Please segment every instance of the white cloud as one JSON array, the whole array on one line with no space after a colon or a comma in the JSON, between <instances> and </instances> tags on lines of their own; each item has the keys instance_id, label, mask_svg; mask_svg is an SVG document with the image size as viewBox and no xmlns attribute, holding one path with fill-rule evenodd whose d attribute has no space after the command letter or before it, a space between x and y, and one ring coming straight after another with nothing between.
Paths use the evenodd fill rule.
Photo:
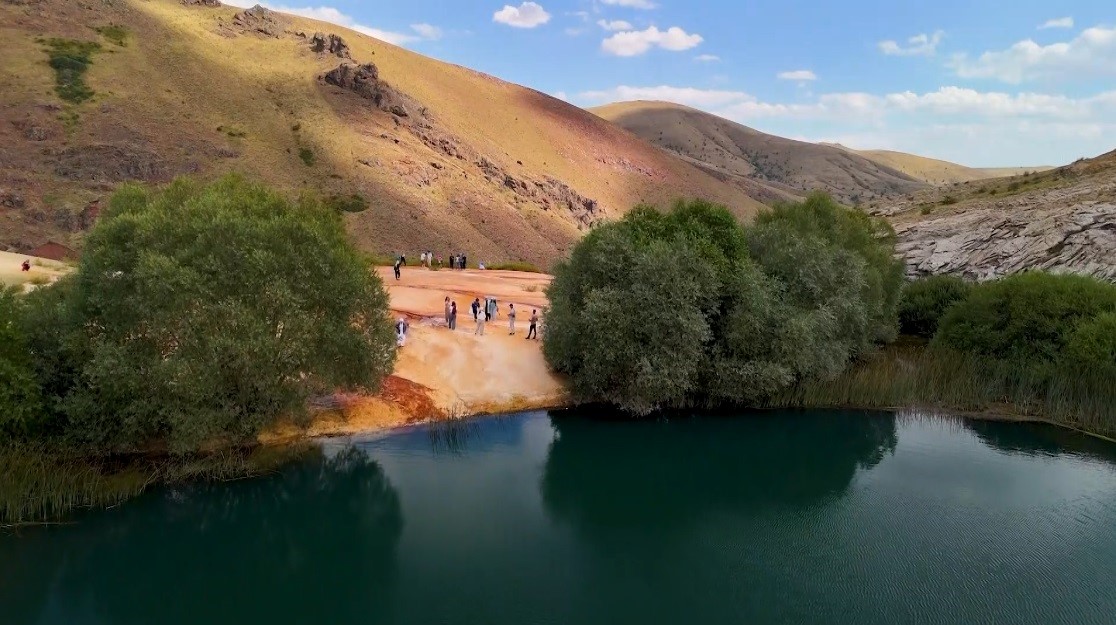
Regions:
<instances>
[{"instance_id":1,"label":"white cloud","mask_svg":"<svg viewBox=\"0 0 1116 625\"><path fill-rule=\"evenodd\" d=\"M939 44L944 36L944 31L938 30L929 35L924 33L910 37L904 46L893 40L887 40L879 42L878 47L885 55L908 56L930 56L934 55Z\"/></svg>"},{"instance_id":2,"label":"white cloud","mask_svg":"<svg viewBox=\"0 0 1116 625\"><path fill-rule=\"evenodd\" d=\"M1116 28L1094 27L1085 30L1073 40L1042 46L1030 39L1018 42L1006 50L985 52L974 60L962 55L955 57L950 64L959 76L965 78L989 78L1012 84L1041 79L1054 79L1065 80L1103 76L1116 75Z\"/></svg>"},{"instance_id":3,"label":"white cloud","mask_svg":"<svg viewBox=\"0 0 1116 625\"><path fill-rule=\"evenodd\" d=\"M245 8L258 4L275 11L330 23L356 31L392 44L399 45L425 40L438 39L441 35L441 29L428 24L416 24L410 25L415 34L384 30L359 23L350 16L333 7L326 6L310 7L294 7L253 0L225 0L225 4L236 7Z\"/></svg>"},{"instance_id":4,"label":"white cloud","mask_svg":"<svg viewBox=\"0 0 1116 625\"><path fill-rule=\"evenodd\" d=\"M507 5L493 14L493 21L520 28L533 28L546 23L550 20L551 16L541 5L529 1L523 3L518 7Z\"/></svg>"},{"instance_id":5,"label":"white cloud","mask_svg":"<svg viewBox=\"0 0 1116 625\"><path fill-rule=\"evenodd\" d=\"M694 60L701 62L716 62L720 61L720 57L716 55L710 54L702 54L695 57L694 56Z\"/></svg>"},{"instance_id":6,"label":"white cloud","mask_svg":"<svg viewBox=\"0 0 1116 625\"><path fill-rule=\"evenodd\" d=\"M607 5L641 9L654 9L657 5L649 0L601 0L603 4Z\"/></svg>"},{"instance_id":7,"label":"white cloud","mask_svg":"<svg viewBox=\"0 0 1116 625\"><path fill-rule=\"evenodd\" d=\"M816 74L810 70L796 70L792 71L785 71L777 74L777 78L781 80L800 81L813 81L817 79Z\"/></svg>"},{"instance_id":8,"label":"white cloud","mask_svg":"<svg viewBox=\"0 0 1116 625\"><path fill-rule=\"evenodd\" d=\"M571 12L567 12L566 15L570 16L577 17L583 21L588 22L590 18L590 13L587 11L575 11Z\"/></svg>"},{"instance_id":9,"label":"white cloud","mask_svg":"<svg viewBox=\"0 0 1116 625\"><path fill-rule=\"evenodd\" d=\"M440 39L443 35L442 29L427 23L417 23L411 25L412 30L425 39L432 40Z\"/></svg>"},{"instance_id":10,"label":"white cloud","mask_svg":"<svg viewBox=\"0 0 1116 625\"><path fill-rule=\"evenodd\" d=\"M612 31L620 31L631 30L634 28L632 24L623 20L615 20L611 21L602 19L597 21L598 25L605 30Z\"/></svg>"},{"instance_id":11,"label":"white cloud","mask_svg":"<svg viewBox=\"0 0 1116 625\"><path fill-rule=\"evenodd\" d=\"M650 48L655 47L671 51L680 51L690 49L700 44L704 40L699 34L689 34L679 27L673 27L661 32L657 27L652 26L642 31L631 31L619 32L605 39L601 46L604 51L610 54L627 57L640 55L646 53Z\"/></svg>"},{"instance_id":12,"label":"white cloud","mask_svg":"<svg viewBox=\"0 0 1116 625\"><path fill-rule=\"evenodd\" d=\"M1071 17L1064 17L1062 18L1052 19L1045 22L1037 28L1041 30L1055 28L1062 29L1066 29L1073 28L1074 24L1074 19Z\"/></svg>"}]
</instances>

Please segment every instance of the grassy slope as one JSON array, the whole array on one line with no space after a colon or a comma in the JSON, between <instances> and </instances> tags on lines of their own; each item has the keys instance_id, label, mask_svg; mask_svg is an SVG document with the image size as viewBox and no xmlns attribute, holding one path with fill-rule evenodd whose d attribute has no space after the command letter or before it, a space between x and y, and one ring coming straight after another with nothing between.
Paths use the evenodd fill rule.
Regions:
<instances>
[{"instance_id":1,"label":"grassy slope","mask_svg":"<svg viewBox=\"0 0 1116 625\"><path fill-rule=\"evenodd\" d=\"M880 164L902 172L912 177L935 185L957 183L1018 175L1031 171L1041 172L1052 168L1048 166L1032 167L973 168L946 161L899 152L884 150L859 150L853 152Z\"/></svg>"},{"instance_id":2,"label":"grassy slope","mask_svg":"<svg viewBox=\"0 0 1116 625\"><path fill-rule=\"evenodd\" d=\"M663 148L718 172L739 179L750 179L767 187L772 194L797 195L819 188L830 192L848 203L866 203L880 198L906 194L924 187L924 183L891 168L835 147L792 140L766 134L719 117L676 104L638 101L617 103L591 109L595 113L624 127Z\"/></svg>"},{"instance_id":3,"label":"grassy slope","mask_svg":"<svg viewBox=\"0 0 1116 625\"><path fill-rule=\"evenodd\" d=\"M370 210L346 217L359 244L377 251L435 249L444 255L459 248L484 259L526 260L546 267L581 233L576 217L561 209L546 210L485 179L472 158L484 157L517 178L536 181L551 175L600 205L599 217L615 218L639 201L664 204L679 196L704 196L730 205L744 218L761 206L740 189L656 148L591 114L548 96L464 68L440 62L333 25L287 16L284 35L274 39L233 27L234 8L185 7L177 0L114 0L82 5L65 0L46 0L28 5L0 4L0 75L0 144L18 146L0 156L0 190L14 190L25 198L22 209L0 208L0 247L27 248L48 237L80 245L81 232L67 218L126 179L166 180L179 172L211 176L238 170L294 191L308 187L328 193L360 193L371 200ZM381 78L428 107L434 129L453 138L471 160L456 160L426 146L413 132L354 95L323 84L317 77L341 63L337 57L313 53L294 30L341 34L358 62L376 62ZM80 105L65 104L54 94L52 73L37 37L64 37L102 42L87 78L97 97ZM130 32L126 48L109 43L91 28L111 23L125 25ZM313 150L316 164L307 167L299 157L301 147ZM47 138L29 139L32 126Z\"/></svg>"}]
</instances>

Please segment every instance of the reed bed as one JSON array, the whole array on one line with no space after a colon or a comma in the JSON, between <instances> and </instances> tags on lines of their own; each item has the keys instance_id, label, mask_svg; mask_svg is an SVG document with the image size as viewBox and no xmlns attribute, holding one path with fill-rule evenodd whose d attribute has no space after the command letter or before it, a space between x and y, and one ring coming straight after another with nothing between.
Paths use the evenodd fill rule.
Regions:
<instances>
[{"instance_id":1,"label":"reed bed","mask_svg":"<svg viewBox=\"0 0 1116 625\"><path fill-rule=\"evenodd\" d=\"M885 348L861 361L833 380L814 380L801 382L769 400L769 407L843 407L878 408L920 407L971 413L984 413L1038 419L1108 437L1116 437L1116 386L1110 377L1094 371L1028 367L951 351L911 345L896 345Z\"/></svg>"}]
</instances>

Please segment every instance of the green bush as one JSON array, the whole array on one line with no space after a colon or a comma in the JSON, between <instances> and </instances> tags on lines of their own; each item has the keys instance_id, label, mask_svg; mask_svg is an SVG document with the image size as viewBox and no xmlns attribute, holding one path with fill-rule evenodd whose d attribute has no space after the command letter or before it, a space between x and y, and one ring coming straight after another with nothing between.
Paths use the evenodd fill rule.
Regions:
<instances>
[{"instance_id":1,"label":"green bush","mask_svg":"<svg viewBox=\"0 0 1116 625\"><path fill-rule=\"evenodd\" d=\"M971 284L956 276L936 275L909 282L903 287L899 310L900 331L905 334L929 338L935 334L942 316L956 303L966 298L970 292Z\"/></svg>"},{"instance_id":2,"label":"green bush","mask_svg":"<svg viewBox=\"0 0 1116 625\"><path fill-rule=\"evenodd\" d=\"M346 196L338 195L332 195L326 198L325 202L328 207L339 212L361 212L369 208L369 202L365 197L359 194L354 193Z\"/></svg>"},{"instance_id":3,"label":"green bush","mask_svg":"<svg viewBox=\"0 0 1116 625\"><path fill-rule=\"evenodd\" d=\"M129 34L128 28L122 25L115 24L111 24L106 26L98 27L95 30L109 41L120 47L126 47Z\"/></svg>"},{"instance_id":4,"label":"green bush","mask_svg":"<svg viewBox=\"0 0 1116 625\"><path fill-rule=\"evenodd\" d=\"M181 452L215 441L250 442L259 431L283 417L302 417L308 395L344 387L373 390L392 368L395 352L385 290L349 243L338 215L310 197L294 203L267 189L231 176L204 187L181 179L155 194L133 185L118 190L87 240L77 275L36 292L27 307L36 328L28 337L45 396L52 397L50 429L67 441L94 450L128 451L162 439Z\"/></svg>"},{"instance_id":5,"label":"green bush","mask_svg":"<svg viewBox=\"0 0 1116 625\"><path fill-rule=\"evenodd\" d=\"M1079 323L1069 336L1062 354L1062 362L1069 367L1084 371L1092 371L1102 374L1112 380L1116 370L1116 312L1107 312Z\"/></svg>"},{"instance_id":6,"label":"green bush","mask_svg":"<svg viewBox=\"0 0 1116 625\"><path fill-rule=\"evenodd\" d=\"M307 147L300 147L298 151L298 156L306 166L313 166L316 161L316 156L312 149Z\"/></svg>"},{"instance_id":7,"label":"green bush","mask_svg":"<svg viewBox=\"0 0 1116 625\"><path fill-rule=\"evenodd\" d=\"M876 338L895 335L895 307L902 275L891 255L893 237L886 226L816 195L802 204L777 208L746 232L727 209L699 201L678 204L666 216L648 207L638 207L620 221L596 228L576 246L569 260L558 265L550 287L544 353L552 368L569 376L573 392L582 400L611 402L639 415L662 408L701 404L752 402L804 377L834 375Z\"/></svg>"},{"instance_id":8,"label":"green bush","mask_svg":"<svg viewBox=\"0 0 1116 625\"><path fill-rule=\"evenodd\" d=\"M1058 361L1072 333L1081 322L1088 321L1102 313L1116 311L1116 285L1085 276L1051 274L1040 272L1026 272L998 280L975 285L966 299L953 306L941 320L934 342L942 346L1021 363L1044 364Z\"/></svg>"},{"instance_id":9,"label":"green bush","mask_svg":"<svg viewBox=\"0 0 1116 625\"><path fill-rule=\"evenodd\" d=\"M951 205L956 204L958 200L952 195L947 195L939 202L943 205Z\"/></svg>"}]
</instances>

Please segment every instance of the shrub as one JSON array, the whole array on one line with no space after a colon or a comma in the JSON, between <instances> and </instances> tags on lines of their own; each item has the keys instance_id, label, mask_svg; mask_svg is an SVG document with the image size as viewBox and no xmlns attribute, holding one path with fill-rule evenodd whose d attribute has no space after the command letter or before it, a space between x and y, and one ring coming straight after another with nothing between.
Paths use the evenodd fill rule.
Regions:
<instances>
[{"instance_id":1,"label":"shrub","mask_svg":"<svg viewBox=\"0 0 1116 625\"><path fill-rule=\"evenodd\" d=\"M29 341L43 370L39 377L49 397L57 397L55 426L68 441L105 451L132 450L152 440L167 440L175 450L189 450L212 441L246 442L281 417L303 417L307 396L341 387L374 390L394 364L394 345L385 290L348 242L338 215L309 198L294 204L266 188L230 176L204 187L181 179L155 194L134 185L117 190L94 230L89 234L77 274L37 294L31 308L49 327L36 332Z\"/></svg>"},{"instance_id":2,"label":"shrub","mask_svg":"<svg viewBox=\"0 0 1116 625\"><path fill-rule=\"evenodd\" d=\"M1102 313L1116 311L1116 285L1085 276L1051 274L1040 272L1027 272L1002 279L975 285L966 299L953 306L941 320L935 342L943 346L1022 363L1052 363L1057 361L1078 324L1091 319Z\"/></svg>"},{"instance_id":3,"label":"shrub","mask_svg":"<svg viewBox=\"0 0 1116 625\"><path fill-rule=\"evenodd\" d=\"M1068 367L1083 371L1091 371L1103 375L1111 381L1116 371L1116 312L1107 312L1079 323L1069 336L1062 354L1062 363Z\"/></svg>"},{"instance_id":4,"label":"shrub","mask_svg":"<svg viewBox=\"0 0 1116 625\"><path fill-rule=\"evenodd\" d=\"M648 207L637 207L622 220L596 228L576 246L569 260L558 264L550 287L544 353L552 368L569 376L573 391L580 399L611 402L637 414L700 403L746 403L776 391L798 378L835 375L877 336L895 335L895 307L902 275L891 254L890 228L817 195L798 205L783 206L761 217L747 233L726 209L700 201L678 204L666 216Z\"/></svg>"},{"instance_id":5,"label":"shrub","mask_svg":"<svg viewBox=\"0 0 1116 625\"><path fill-rule=\"evenodd\" d=\"M307 147L300 147L298 151L298 156L306 166L313 166L316 161L316 156L312 149Z\"/></svg>"},{"instance_id":6,"label":"shrub","mask_svg":"<svg viewBox=\"0 0 1116 625\"><path fill-rule=\"evenodd\" d=\"M952 205L957 203L958 199L951 195L947 195L939 202L943 205Z\"/></svg>"},{"instance_id":7,"label":"shrub","mask_svg":"<svg viewBox=\"0 0 1116 625\"><path fill-rule=\"evenodd\" d=\"M929 338L935 334L942 316L956 303L966 298L971 288L971 284L958 277L946 275L936 275L909 282L903 287L899 310L900 331L905 334Z\"/></svg>"}]
</instances>

